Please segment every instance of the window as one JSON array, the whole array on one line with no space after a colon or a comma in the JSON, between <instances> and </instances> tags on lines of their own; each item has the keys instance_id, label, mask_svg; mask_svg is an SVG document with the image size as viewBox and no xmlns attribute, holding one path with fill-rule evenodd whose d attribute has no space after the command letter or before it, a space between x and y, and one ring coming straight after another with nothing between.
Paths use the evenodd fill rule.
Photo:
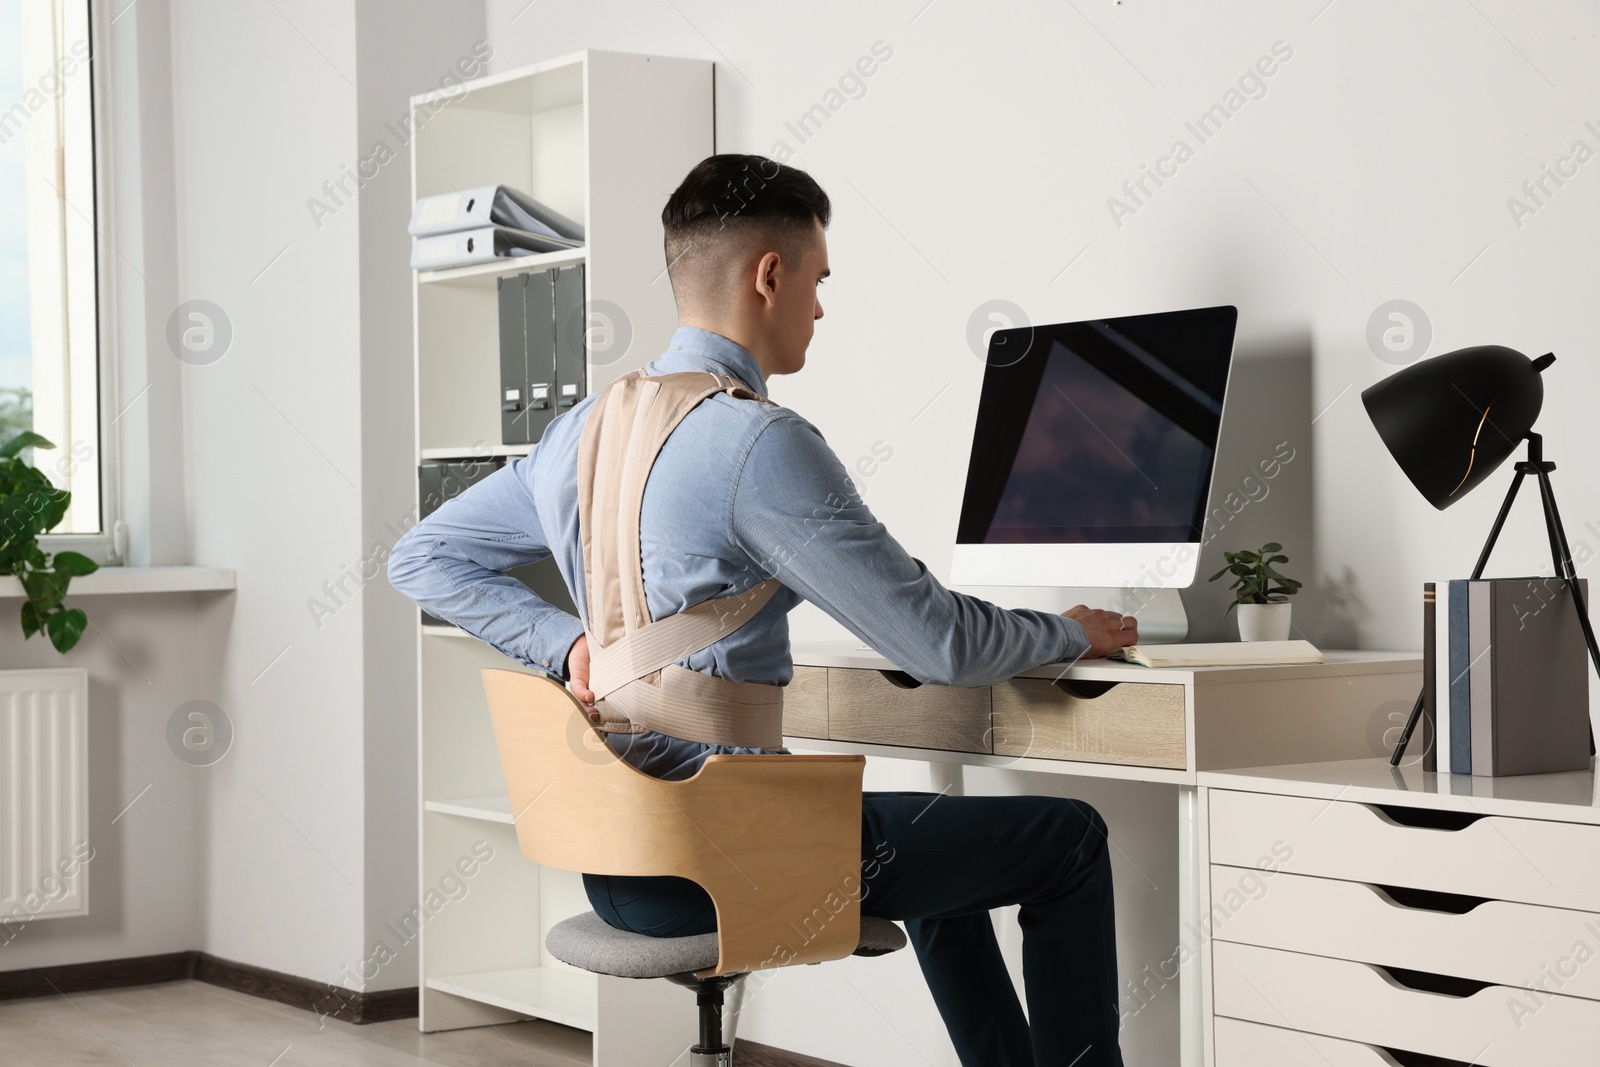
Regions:
<instances>
[{"instance_id":1,"label":"window","mask_svg":"<svg viewBox=\"0 0 1600 1067\"><path fill-rule=\"evenodd\" d=\"M55 450L29 450L28 459L73 496L70 508L53 534L103 543L95 558L104 559L110 524L102 482L102 427L100 422L95 157L89 0L0 0L0 441L30 428L55 444ZM54 536L48 548L66 547Z\"/></svg>"}]
</instances>

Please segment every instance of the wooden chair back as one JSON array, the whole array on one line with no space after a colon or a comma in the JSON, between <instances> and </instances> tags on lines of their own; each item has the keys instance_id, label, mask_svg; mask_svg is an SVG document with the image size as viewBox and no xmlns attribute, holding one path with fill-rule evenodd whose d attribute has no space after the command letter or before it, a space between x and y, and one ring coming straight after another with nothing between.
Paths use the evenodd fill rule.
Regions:
<instances>
[{"instance_id":1,"label":"wooden chair back","mask_svg":"<svg viewBox=\"0 0 1600 1067\"><path fill-rule=\"evenodd\" d=\"M545 866L591 874L686 877L705 888L716 907L720 961L704 977L843 958L858 947L861 885L861 785L865 758L859 755L712 755L691 779L670 783L642 773L614 754L571 694L555 680L531 673L487 668L482 674L520 849L527 859Z\"/></svg>"}]
</instances>

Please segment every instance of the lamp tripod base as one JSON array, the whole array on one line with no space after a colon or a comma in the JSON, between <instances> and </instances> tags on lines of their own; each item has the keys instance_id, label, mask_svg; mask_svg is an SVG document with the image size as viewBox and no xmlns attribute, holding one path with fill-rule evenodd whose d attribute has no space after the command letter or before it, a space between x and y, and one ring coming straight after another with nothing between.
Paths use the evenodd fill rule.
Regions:
<instances>
[{"instance_id":1,"label":"lamp tripod base","mask_svg":"<svg viewBox=\"0 0 1600 1067\"><path fill-rule=\"evenodd\" d=\"M1564 582L1570 593L1595 671L1600 672L1600 650L1577 575L1549 476L1557 465L1542 458L1542 435L1530 432L1527 436L1527 459L1516 463L1514 477L1471 576L1472 581L1480 579L1524 478L1531 475L1537 478L1556 577ZM1391 758L1391 766L1399 766L1424 709L1424 694L1419 694ZM1592 725L1590 731L1590 755L1596 754Z\"/></svg>"}]
</instances>

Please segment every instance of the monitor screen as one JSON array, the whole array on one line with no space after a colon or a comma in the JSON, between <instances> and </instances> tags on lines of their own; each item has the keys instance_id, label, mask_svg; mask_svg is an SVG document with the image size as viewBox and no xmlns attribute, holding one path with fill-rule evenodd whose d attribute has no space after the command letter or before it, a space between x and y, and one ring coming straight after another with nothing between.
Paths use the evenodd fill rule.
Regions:
<instances>
[{"instance_id":1,"label":"monitor screen","mask_svg":"<svg viewBox=\"0 0 1600 1067\"><path fill-rule=\"evenodd\" d=\"M958 545L1183 543L1201 540L1238 314L1232 305L1210 308L996 331L991 338L957 536Z\"/></svg>"}]
</instances>

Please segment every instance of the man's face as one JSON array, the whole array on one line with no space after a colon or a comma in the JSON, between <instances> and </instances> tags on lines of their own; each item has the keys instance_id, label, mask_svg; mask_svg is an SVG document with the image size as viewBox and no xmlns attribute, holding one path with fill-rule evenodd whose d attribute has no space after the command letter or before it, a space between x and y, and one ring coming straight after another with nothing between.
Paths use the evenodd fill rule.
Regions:
<instances>
[{"instance_id":1,"label":"man's face","mask_svg":"<svg viewBox=\"0 0 1600 1067\"><path fill-rule=\"evenodd\" d=\"M814 323L824 315L818 295L818 286L829 273L828 256L825 233L820 222L813 221L813 239L808 242L798 264L791 267L780 261L778 266L773 325L774 353L777 359L773 374L794 373L804 366L807 349L814 333Z\"/></svg>"}]
</instances>

